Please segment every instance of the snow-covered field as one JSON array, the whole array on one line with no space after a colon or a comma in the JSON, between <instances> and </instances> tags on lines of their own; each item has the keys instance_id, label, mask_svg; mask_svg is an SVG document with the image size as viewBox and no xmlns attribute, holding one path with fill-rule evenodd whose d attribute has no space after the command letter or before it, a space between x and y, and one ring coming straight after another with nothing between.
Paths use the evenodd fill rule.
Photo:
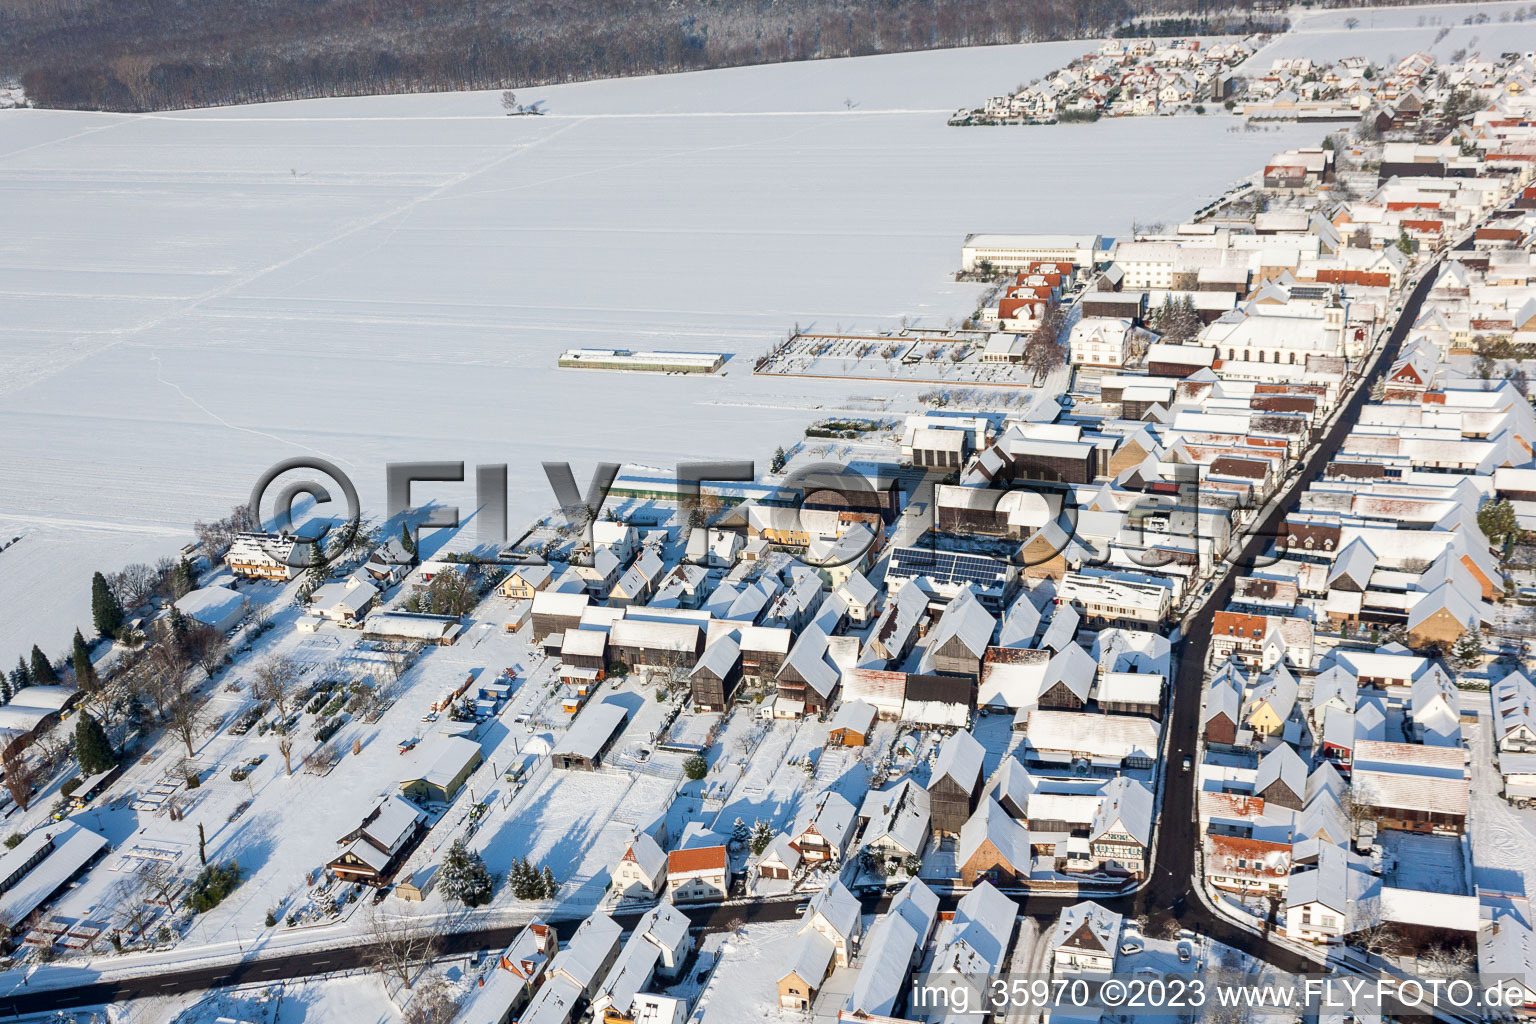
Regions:
<instances>
[{"instance_id":1,"label":"snow-covered field","mask_svg":"<svg viewBox=\"0 0 1536 1024\"><path fill-rule=\"evenodd\" d=\"M321 454L340 464L379 511L386 462L424 458L509 464L514 527L553 505L538 462L570 459L583 481L595 461L763 458L825 410L890 408L922 387L752 377L749 360L792 327L891 329L904 316L935 325L971 310L979 287L952 282L965 232L991 230L1126 232L1132 221L1176 220L1284 147L1316 139L1315 127L1229 134L1227 118L1142 119L1058 129L984 131L946 128L947 112L1060 65L1082 42L781 65L520 91L520 102L543 101L548 117L505 118L494 92L329 100L147 116L0 110L0 303L0 538L23 537L0 558L0 661L39 642L57 652L86 615L89 573L175 551L193 519L223 514L270 464L292 455ZM554 356L571 345L708 349L734 353L723 376L699 378L558 371ZM471 508L473 484L436 486L422 495Z\"/></svg>"},{"instance_id":2,"label":"snow-covered field","mask_svg":"<svg viewBox=\"0 0 1536 1024\"><path fill-rule=\"evenodd\" d=\"M1536 12L1529 3L1484 2L1401 7L1340 9L1293 14L1292 30L1256 54L1254 67L1265 67L1273 58L1303 56L1322 61L1357 55L1379 62L1402 58L1420 49L1446 61L1454 51L1463 49L1495 57L1502 52L1524 52L1536 47ZM1464 20L1486 16L1486 22L1467 25ZM1350 20L1358 23L1350 30Z\"/></svg>"}]
</instances>

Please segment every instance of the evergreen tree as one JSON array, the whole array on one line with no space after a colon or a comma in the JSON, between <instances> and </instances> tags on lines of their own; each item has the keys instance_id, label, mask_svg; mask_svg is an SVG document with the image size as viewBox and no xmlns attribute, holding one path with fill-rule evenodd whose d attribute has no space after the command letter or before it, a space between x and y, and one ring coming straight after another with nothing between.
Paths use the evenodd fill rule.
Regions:
<instances>
[{"instance_id":1,"label":"evergreen tree","mask_svg":"<svg viewBox=\"0 0 1536 1024\"><path fill-rule=\"evenodd\" d=\"M414 560L417 555L417 548L414 539L412 538L408 524L402 522L401 531L401 544L406 553Z\"/></svg>"},{"instance_id":2,"label":"evergreen tree","mask_svg":"<svg viewBox=\"0 0 1536 1024\"><path fill-rule=\"evenodd\" d=\"M730 842L739 847L746 846L750 838L750 828L741 817L737 817L733 824Z\"/></svg>"},{"instance_id":3,"label":"evergreen tree","mask_svg":"<svg viewBox=\"0 0 1536 1024\"><path fill-rule=\"evenodd\" d=\"M173 604L168 617L169 640L177 651L185 651L190 630L184 615Z\"/></svg>"},{"instance_id":4,"label":"evergreen tree","mask_svg":"<svg viewBox=\"0 0 1536 1024\"><path fill-rule=\"evenodd\" d=\"M24 658L19 657L16 668L11 671L9 680L10 686L10 697L14 697L15 693L31 684L30 672Z\"/></svg>"},{"instance_id":5,"label":"evergreen tree","mask_svg":"<svg viewBox=\"0 0 1536 1024\"><path fill-rule=\"evenodd\" d=\"M439 879L439 886L447 897L457 901L468 907L475 907L490 902L494 889L494 883L479 854L467 850L462 839L457 839L451 845L445 856Z\"/></svg>"},{"instance_id":6,"label":"evergreen tree","mask_svg":"<svg viewBox=\"0 0 1536 1024\"><path fill-rule=\"evenodd\" d=\"M183 556L173 571L171 580L173 597L179 599L196 588L197 582L196 573L189 559Z\"/></svg>"},{"instance_id":7,"label":"evergreen tree","mask_svg":"<svg viewBox=\"0 0 1536 1024\"><path fill-rule=\"evenodd\" d=\"M123 612L117 598L111 590L103 574L97 570L92 579L92 612L94 625L99 635L106 637L114 636L122 624Z\"/></svg>"},{"instance_id":8,"label":"evergreen tree","mask_svg":"<svg viewBox=\"0 0 1536 1024\"><path fill-rule=\"evenodd\" d=\"M116 757L102 725L91 715L82 712L78 719L74 736L75 751L82 775L88 776L109 770L117 764Z\"/></svg>"},{"instance_id":9,"label":"evergreen tree","mask_svg":"<svg viewBox=\"0 0 1536 1024\"><path fill-rule=\"evenodd\" d=\"M540 889L542 897L546 899L552 899L557 896L559 887L551 869L546 865L543 869L540 879Z\"/></svg>"},{"instance_id":10,"label":"evergreen tree","mask_svg":"<svg viewBox=\"0 0 1536 1024\"><path fill-rule=\"evenodd\" d=\"M1520 532L1515 510L1509 501L1501 499L1486 503L1478 510L1477 517L1478 525L1491 542L1501 545L1509 535Z\"/></svg>"},{"instance_id":11,"label":"evergreen tree","mask_svg":"<svg viewBox=\"0 0 1536 1024\"><path fill-rule=\"evenodd\" d=\"M57 673L48 658L41 650L39 646L34 645L31 654L31 680L34 685L57 685L59 681Z\"/></svg>"},{"instance_id":12,"label":"evergreen tree","mask_svg":"<svg viewBox=\"0 0 1536 1024\"><path fill-rule=\"evenodd\" d=\"M757 819L752 826L750 837L749 847L753 855L760 855L772 841L774 836L774 831L771 824Z\"/></svg>"},{"instance_id":13,"label":"evergreen tree","mask_svg":"<svg viewBox=\"0 0 1536 1024\"><path fill-rule=\"evenodd\" d=\"M509 874L509 883L513 894L517 899L526 900L534 898L532 892L533 870L527 858L524 857L514 861Z\"/></svg>"},{"instance_id":14,"label":"evergreen tree","mask_svg":"<svg viewBox=\"0 0 1536 1024\"><path fill-rule=\"evenodd\" d=\"M780 446L776 450L771 461L771 472L775 473L779 473L783 472L787 464L787 456L784 447Z\"/></svg>"},{"instance_id":15,"label":"evergreen tree","mask_svg":"<svg viewBox=\"0 0 1536 1024\"><path fill-rule=\"evenodd\" d=\"M1463 671L1469 671L1481 666L1483 658L1483 639L1480 631L1474 628L1463 633L1456 641L1451 652L1452 661L1457 669Z\"/></svg>"},{"instance_id":16,"label":"evergreen tree","mask_svg":"<svg viewBox=\"0 0 1536 1024\"><path fill-rule=\"evenodd\" d=\"M14 670L8 674L0 672L0 705L9 703L14 694L15 687L13 681L15 674Z\"/></svg>"},{"instance_id":17,"label":"evergreen tree","mask_svg":"<svg viewBox=\"0 0 1536 1024\"><path fill-rule=\"evenodd\" d=\"M91 693L100 689L99 679L90 658L90 654L81 631L76 629L73 640L72 662L77 688L84 693Z\"/></svg>"}]
</instances>

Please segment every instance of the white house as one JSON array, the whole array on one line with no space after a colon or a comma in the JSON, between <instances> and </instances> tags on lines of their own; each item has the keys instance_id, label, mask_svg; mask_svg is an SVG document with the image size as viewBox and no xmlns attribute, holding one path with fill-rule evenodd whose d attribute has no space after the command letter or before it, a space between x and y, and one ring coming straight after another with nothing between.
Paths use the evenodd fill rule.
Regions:
<instances>
[{"instance_id":1,"label":"white house","mask_svg":"<svg viewBox=\"0 0 1536 1024\"><path fill-rule=\"evenodd\" d=\"M615 890L627 897L638 897L651 896L660 892L667 879L668 856L648 833L639 833L626 847L624 853L611 873L611 883Z\"/></svg>"},{"instance_id":2,"label":"white house","mask_svg":"<svg viewBox=\"0 0 1536 1024\"><path fill-rule=\"evenodd\" d=\"M1084 901L1063 909L1049 937L1053 974L1072 973L1109 973L1113 971L1123 925L1123 916L1091 901Z\"/></svg>"},{"instance_id":3,"label":"white house","mask_svg":"<svg viewBox=\"0 0 1536 1024\"><path fill-rule=\"evenodd\" d=\"M1132 324L1127 319L1106 317L1083 317L1073 327L1069 336L1069 361L1072 365L1085 366L1119 367L1125 365L1131 351Z\"/></svg>"},{"instance_id":4,"label":"white house","mask_svg":"<svg viewBox=\"0 0 1536 1024\"><path fill-rule=\"evenodd\" d=\"M227 632L235 627L244 616L249 606L249 600L243 595L229 588L221 586L210 586L191 591L176 601L174 607L189 619L222 632Z\"/></svg>"},{"instance_id":5,"label":"white house","mask_svg":"<svg viewBox=\"0 0 1536 1024\"><path fill-rule=\"evenodd\" d=\"M669 852L667 869L672 901L676 903L722 900L728 896L730 878L729 855L725 845L711 845Z\"/></svg>"}]
</instances>

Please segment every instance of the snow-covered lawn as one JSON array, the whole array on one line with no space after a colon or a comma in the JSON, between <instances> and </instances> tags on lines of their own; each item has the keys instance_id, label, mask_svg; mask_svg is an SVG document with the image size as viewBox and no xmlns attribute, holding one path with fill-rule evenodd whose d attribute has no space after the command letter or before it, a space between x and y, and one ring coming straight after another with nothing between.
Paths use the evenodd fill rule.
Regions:
<instances>
[{"instance_id":1,"label":"snow-covered lawn","mask_svg":"<svg viewBox=\"0 0 1536 1024\"><path fill-rule=\"evenodd\" d=\"M784 965L790 962L800 921L753 924L729 933L718 940L719 963L695 1006L691 1020L694 1024L733 1024L760 1020L777 1022L801 1016L782 1013L778 1005L777 980L784 974Z\"/></svg>"},{"instance_id":2,"label":"snow-covered lawn","mask_svg":"<svg viewBox=\"0 0 1536 1024\"><path fill-rule=\"evenodd\" d=\"M1462 690L1463 709L1475 709L1478 715L1476 724L1463 724L1463 734L1468 744L1471 774L1469 818L1473 880L1480 889L1536 897L1536 871L1532 870L1533 852L1536 848L1536 811L1519 811L1502 798L1502 780L1496 763L1492 735L1492 718L1488 694Z\"/></svg>"},{"instance_id":3,"label":"snow-covered lawn","mask_svg":"<svg viewBox=\"0 0 1536 1024\"><path fill-rule=\"evenodd\" d=\"M317 979L206 994L198 993L159 999L142 999L112 1006L113 1024L213 1024L219 1021L238 1021L260 1024L389 1024L400 1017L376 975Z\"/></svg>"}]
</instances>

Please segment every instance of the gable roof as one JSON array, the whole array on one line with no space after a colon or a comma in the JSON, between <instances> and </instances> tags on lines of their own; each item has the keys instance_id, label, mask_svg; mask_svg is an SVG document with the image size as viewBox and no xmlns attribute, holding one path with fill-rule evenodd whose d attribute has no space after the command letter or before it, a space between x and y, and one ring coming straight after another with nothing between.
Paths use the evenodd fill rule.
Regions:
<instances>
[{"instance_id":1,"label":"gable roof","mask_svg":"<svg viewBox=\"0 0 1536 1024\"><path fill-rule=\"evenodd\" d=\"M1119 826L1143 847L1150 846L1153 812L1153 798L1150 790L1140 782L1125 776L1115 776L1101 790L1101 801L1091 826L1090 839L1096 839Z\"/></svg>"},{"instance_id":2,"label":"gable roof","mask_svg":"<svg viewBox=\"0 0 1536 1024\"><path fill-rule=\"evenodd\" d=\"M983 656L996 628L996 619L980 604L972 584L965 584L950 602L930 634L920 671L927 672L932 670L932 659L937 651L952 640L958 640L966 650L979 659Z\"/></svg>"},{"instance_id":3,"label":"gable roof","mask_svg":"<svg viewBox=\"0 0 1536 1024\"><path fill-rule=\"evenodd\" d=\"M1005 862L1017 872L1028 874L1032 861L1029 834L1024 825L1009 816L992 796L985 796L975 811L962 827L957 848L958 863L964 865L988 839Z\"/></svg>"},{"instance_id":4,"label":"gable roof","mask_svg":"<svg viewBox=\"0 0 1536 1024\"><path fill-rule=\"evenodd\" d=\"M1305 795L1308 772L1305 762L1290 744L1282 742L1260 759L1254 784L1255 792L1262 794L1274 782L1279 781L1299 799Z\"/></svg>"},{"instance_id":5,"label":"gable roof","mask_svg":"<svg viewBox=\"0 0 1536 1024\"><path fill-rule=\"evenodd\" d=\"M1086 900L1064 908L1051 931L1048 941L1050 949L1064 948L1113 955L1118 947L1123 920L1121 915L1092 901Z\"/></svg>"},{"instance_id":6,"label":"gable roof","mask_svg":"<svg viewBox=\"0 0 1536 1024\"><path fill-rule=\"evenodd\" d=\"M959 730L944 741L933 769L928 787L930 791L935 783L945 777L951 778L965 791L974 793L979 781L986 751L971 733Z\"/></svg>"}]
</instances>

